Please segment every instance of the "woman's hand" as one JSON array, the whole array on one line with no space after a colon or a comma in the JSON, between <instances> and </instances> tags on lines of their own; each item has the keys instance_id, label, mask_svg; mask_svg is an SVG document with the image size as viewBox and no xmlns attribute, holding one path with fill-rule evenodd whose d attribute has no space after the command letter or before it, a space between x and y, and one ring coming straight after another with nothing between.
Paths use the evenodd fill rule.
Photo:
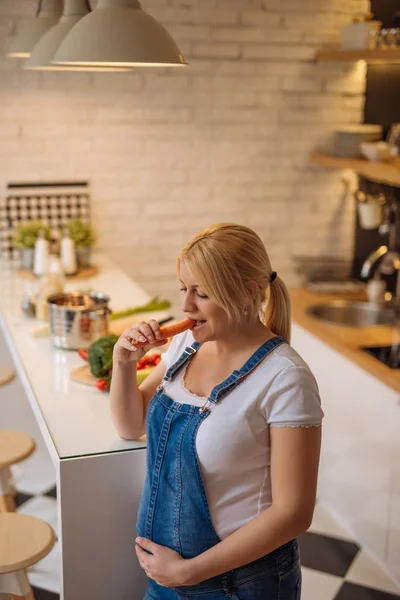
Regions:
<instances>
[{"instance_id":1,"label":"woman's hand","mask_svg":"<svg viewBox=\"0 0 400 600\"><path fill-rule=\"evenodd\" d=\"M144 356L149 349L167 344L167 339L161 338L160 327L156 320L150 320L149 323L144 321L124 331L114 346L113 353L113 362L127 363L137 361ZM149 342L143 346L137 347L134 341Z\"/></svg>"},{"instance_id":2,"label":"woman's hand","mask_svg":"<svg viewBox=\"0 0 400 600\"><path fill-rule=\"evenodd\" d=\"M140 565L144 570L147 576L155 581L160 585L166 587L178 587L192 584L190 572L190 560L183 558L180 554L169 548L158 544L146 538L136 538L136 542L135 549ZM145 549L152 553L148 554Z\"/></svg>"}]
</instances>

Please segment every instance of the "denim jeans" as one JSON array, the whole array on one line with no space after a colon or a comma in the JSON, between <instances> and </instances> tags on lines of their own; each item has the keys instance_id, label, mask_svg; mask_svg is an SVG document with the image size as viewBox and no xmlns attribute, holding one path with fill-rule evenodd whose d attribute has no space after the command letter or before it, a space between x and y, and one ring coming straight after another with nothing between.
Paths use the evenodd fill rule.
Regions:
<instances>
[{"instance_id":1,"label":"denim jeans","mask_svg":"<svg viewBox=\"0 0 400 600\"><path fill-rule=\"evenodd\" d=\"M199 585L175 588L165 588L150 580L149 587L143 600L225 600L229 598L233 600L301 600L301 573L299 553L297 540L293 540L258 560L203 582Z\"/></svg>"}]
</instances>

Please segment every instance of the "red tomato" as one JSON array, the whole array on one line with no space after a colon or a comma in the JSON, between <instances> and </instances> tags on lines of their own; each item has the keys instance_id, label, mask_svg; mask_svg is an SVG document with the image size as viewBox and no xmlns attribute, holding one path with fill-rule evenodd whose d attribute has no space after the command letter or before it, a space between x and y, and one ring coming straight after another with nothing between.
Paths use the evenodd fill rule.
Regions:
<instances>
[{"instance_id":1,"label":"red tomato","mask_svg":"<svg viewBox=\"0 0 400 600\"><path fill-rule=\"evenodd\" d=\"M96 387L101 391L107 391L108 387L108 381L104 379L98 379L96 383Z\"/></svg>"},{"instance_id":2,"label":"red tomato","mask_svg":"<svg viewBox=\"0 0 400 600\"><path fill-rule=\"evenodd\" d=\"M161 356L159 355L154 355L152 358L153 365L157 366L156 365L161 361Z\"/></svg>"}]
</instances>

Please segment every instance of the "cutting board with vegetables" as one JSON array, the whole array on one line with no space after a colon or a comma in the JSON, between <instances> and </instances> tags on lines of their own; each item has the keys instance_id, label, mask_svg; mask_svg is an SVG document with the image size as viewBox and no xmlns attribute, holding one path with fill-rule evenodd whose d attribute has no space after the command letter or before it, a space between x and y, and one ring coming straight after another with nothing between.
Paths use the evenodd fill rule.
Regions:
<instances>
[{"instance_id":1,"label":"cutting board with vegetables","mask_svg":"<svg viewBox=\"0 0 400 600\"><path fill-rule=\"evenodd\" d=\"M86 364L70 372L70 378L77 382L96 387L99 378L95 377L90 370L90 365ZM138 372L138 384L140 385L142 379L149 374L149 370L144 368Z\"/></svg>"},{"instance_id":2,"label":"cutting board with vegetables","mask_svg":"<svg viewBox=\"0 0 400 600\"><path fill-rule=\"evenodd\" d=\"M84 365L70 372L70 378L79 383L94 386L101 391L109 391L111 381L112 361L112 353L113 347L117 339L116 335L107 335L93 343L88 349L82 349L78 351L79 356L85 361ZM139 386L161 360L161 353L155 348L149 351L146 355L138 360L137 365L137 380Z\"/></svg>"}]
</instances>

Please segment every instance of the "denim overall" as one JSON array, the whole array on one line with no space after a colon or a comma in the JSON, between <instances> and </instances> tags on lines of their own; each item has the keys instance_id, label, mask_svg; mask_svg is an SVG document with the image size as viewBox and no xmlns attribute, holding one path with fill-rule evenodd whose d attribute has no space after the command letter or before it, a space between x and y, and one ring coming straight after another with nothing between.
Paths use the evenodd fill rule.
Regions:
<instances>
[{"instance_id":1,"label":"denim overall","mask_svg":"<svg viewBox=\"0 0 400 600\"><path fill-rule=\"evenodd\" d=\"M204 552L221 541L213 526L200 466L196 450L196 434L201 424L210 414L214 406L225 398L274 348L287 341L280 337L274 337L262 345L248 360L240 370L236 370L225 380L214 388L204 405L200 407L175 402L164 391L165 382L171 381L191 358L201 345L197 342L186 348L180 358L168 369L149 406L146 419L147 443L147 473L137 519L137 535L150 539L158 544L171 548L188 560ZM238 600L300 600L301 574L297 539L293 539L270 553L250 563L206 580L198 584L173 588L158 585L155 581L150 579L144 600L173 600L182 599L199 600L232 598Z\"/></svg>"}]
</instances>

